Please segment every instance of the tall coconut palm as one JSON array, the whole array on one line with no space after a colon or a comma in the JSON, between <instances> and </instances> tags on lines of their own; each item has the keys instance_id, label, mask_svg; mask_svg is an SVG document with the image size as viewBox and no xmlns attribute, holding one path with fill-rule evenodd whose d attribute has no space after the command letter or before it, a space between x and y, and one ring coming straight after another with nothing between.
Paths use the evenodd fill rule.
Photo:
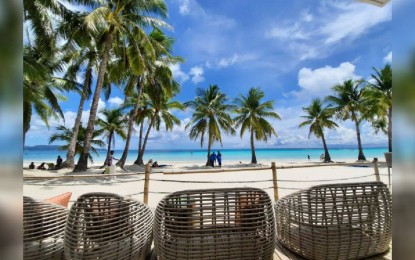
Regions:
<instances>
[{"instance_id":1,"label":"tall coconut palm","mask_svg":"<svg viewBox=\"0 0 415 260\"><path fill-rule=\"evenodd\" d=\"M87 156L96 118L99 99L104 80L111 51L114 46L114 40L116 40L116 46L123 44L130 47L126 53L129 57L130 66L132 70L139 74L144 70L144 60L140 53L139 45L137 39L141 42L149 41L144 27L156 27L160 26L169 27L167 24L158 18L149 16L150 15L155 15L164 19L167 15L167 7L163 0L107 0L103 1L93 0L72 0L69 2L86 4L94 9L85 18L85 22L88 29L95 33L104 35L104 40L100 42L101 46L98 47L101 51L100 63L98 71L96 88L93 96L87 128L87 133L85 137L85 142L84 151L79 158L78 162L74 170L75 172L87 170ZM155 53L150 44L147 50L149 54ZM146 57L150 57L155 60L154 54Z\"/></svg>"},{"instance_id":2,"label":"tall coconut palm","mask_svg":"<svg viewBox=\"0 0 415 260\"><path fill-rule=\"evenodd\" d=\"M134 125L139 111L141 101L140 100L144 85L155 82L154 77L157 77L157 81L160 81L167 76L166 85L165 83L162 87L166 88L166 93L170 96L172 96L172 89L175 85L172 84L173 77L168 65L181 61L181 57L172 57L170 54L173 42L172 38L166 36L160 29L156 28L150 33L149 38L155 51L156 61L154 63L151 59L147 59L145 72L140 75L129 74L126 86L123 93L127 96L134 92L138 95L131 111L128 124L127 136L123 153L120 159L117 163L118 166L123 167L127 158ZM160 67L166 69L171 73L163 74L159 73ZM143 55L147 54L143 45L142 51Z\"/></svg>"},{"instance_id":3,"label":"tall coconut palm","mask_svg":"<svg viewBox=\"0 0 415 260\"><path fill-rule=\"evenodd\" d=\"M247 129L250 133L251 157L251 163L256 164L257 160L255 150L255 140L261 140L266 142L272 135L278 136L272 125L265 119L267 118L280 119L280 116L275 112L273 112L273 102L272 100L261 103L262 98L265 96L264 92L258 88L251 88L249 91L247 96L239 95L234 102L236 106L232 111L238 115L233 119L236 127L241 127L240 133L241 139Z\"/></svg>"},{"instance_id":4,"label":"tall coconut palm","mask_svg":"<svg viewBox=\"0 0 415 260\"><path fill-rule=\"evenodd\" d=\"M301 123L300 123L299 127L303 127L309 125L309 133L308 138L310 138L311 134L314 134L317 138L321 138L323 145L325 153L324 158L324 162L331 162L331 158L328 150L326 141L324 133L324 128L332 129L339 126L331 119L334 115L333 109L331 109L330 105L324 107L322 101L318 98L312 100L311 104L307 107L302 108L306 115L301 117L307 120Z\"/></svg>"},{"instance_id":5,"label":"tall coconut palm","mask_svg":"<svg viewBox=\"0 0 415 260\"><path fill-rule=\"evenodd\" d=\"M337 85L332 88L336 95L331 95L326 97L326 101L329 101L333 106L333 108L336 114L336 117L344 121L350 119L355 123L355 126L359 152L358 155L358 160L367 160L363 152L362 144L361 139L360 126L363 121L368 118L367 109L367 100L363 94L361 86L362 81L347 80L342 84Z\"/></svg>"},{"instance_id":6,"label":"tall coconut palm","mask_svg":"<svg viewBox=\"0 0 415 260\"><path fill-rule=\"evenodd\" d=\"M72 136L74 136L73 130L71 128L67 128L61 125L56 128L59 132L52 135L49 140L49 144L50 144L56 141L62 141L67 144L62 145L58 148L59 150L66 151L70 145ZM103 130L95 130L91 141L92 147L91 145L91 150L95 155L99 155L95 147L94 146L102 147L106 144L101 140L97 138L103 134ZM83 150L83 143L86 130L81 124L78 130L77 141L75 147L75 154L81 154ZM89 152L88 158L93 164L93 156Z\"/></svg>"},{"instance_id":7,"label":"tall coconut palm","mask_svg":"<svg viewBox=\"0 0 415 260\"><path fill-rule=\"evenodd\" d=\"M185 102L185 106L193 109L194 111L190 122L185 127L185 129L190 128L190 132L189 137L194 140L200 139L201 146L202 148L206 134L208 137L208 146L206 167L208 166L211 147L215 142L219 142L222 146L222 138L221 131L232 135L236 133L233 127L233 121L229 113L232 106L226 103L227 99L226 95L222 93L217 85L210 85L208 89L204 89L198 88L196 91L197 97L192 101Z\"/></svg>"},{"instance_id":8,"label":"tall coconut palm","mask_svg":"<svg viewBox=\"0 0 415 260\"><path fill-rule=\"evenodd\" d=\"M105 109L99 112L102 114L103 118L98 118L96 122L97 126L102 130L107 138L107 146L108 144L106 159L103 166L107 165L107 162L110 154L111 148L111 144L115 145L115 134L119 135L122 139L126 138L125 130L127 121L120 109L116 109L108 110L110 109Z\"/></svg>"},{"instance_id":9,"label":"tall coconut palm","mask_svg":"<svg viewBox=\"0 0 415 260\"><path fill-rule=\"evenodd\" d=\"M180 125L180 120L171 113L171 110L175 109L180 110L184 110L184 105L177 101L170 101L170 98L166 95L160 95L156 96L152 96L149 109L151 113L147 129L139 155L137 159L135 164L142 165L146 147L147 142L149 137L150 131L154 128L159 131L162 123L164 123L166 132L172 130L175 125Z\"/></svg>"},{"instance_id":10,"label":"tall coconut palm","mask_svg":"<svg viewBox=\"0 0 415 260\"><path fill-rule=\"evenodd\" d=\"M371 119L372 124L377 131L381 130L388 135L388 146L389 152L392 152L392 69L390 64L386 64L380 71L373 67L375 74L370 75L373 80L372 82L367 82L368 87L365 92L367 98L371 104L371 108L374 113L374 118Z\"/></svg>"}]
</instances>

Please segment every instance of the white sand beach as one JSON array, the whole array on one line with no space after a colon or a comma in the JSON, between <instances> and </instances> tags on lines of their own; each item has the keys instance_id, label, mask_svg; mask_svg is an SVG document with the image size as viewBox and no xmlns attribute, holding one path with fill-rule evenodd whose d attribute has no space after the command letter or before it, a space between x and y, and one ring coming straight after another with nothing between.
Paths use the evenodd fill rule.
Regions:
<instances>
[{"instance_id":1,"label":"white sand beach","mask_svg":"<svg viewBox=\"0 0 415 260\"><path fill-rule=\"evenodd\" d=\"M160 200L168 193L181 190L192 189L246 187L255 187L263 189L269 193L270 197L274 199L271 165L271 161L264 161L260 164L255 166L247 163L234 161L225 163L221 168L204 166L203 162L190 163L180 162L171 162L165 167L151 169L149 189L149 207L154 210ZM113 175L100 174L104 170L95 165L85 172L73 174L70 169L62 169L57 171L39 170L30 170L24 167L23 195L42 200L67 192L72 192L71 205L78 196L90 192L109 192L132 197L142 201L144 185L144 166L130 165L123 170L117 167L117 173ZM279 198L301 189L320 184L376 181L373 164L346 166L340 166L329 164L323 166L313 167L291 168L301 166L316 165L320 162L294 162L286 161L276 163L276 167L287 167L283 169L277 169L278 188ZM388 171L384 162L379 162L380 179L388 185ZM203 171L203 173L182 173L190 171ZM348 163L353 163L353 160L347 160Z\"/></svg>"}]
</instances>

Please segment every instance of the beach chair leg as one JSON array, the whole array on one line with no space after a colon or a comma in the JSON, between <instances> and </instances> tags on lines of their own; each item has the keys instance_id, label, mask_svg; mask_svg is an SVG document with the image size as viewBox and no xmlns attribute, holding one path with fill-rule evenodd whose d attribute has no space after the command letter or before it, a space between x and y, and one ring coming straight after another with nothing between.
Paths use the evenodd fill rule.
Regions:
<instances>
[{"instance_id":1,"label":"beach chair leg","mask_svg":"<svg viewBox=\"0 0 415 260\"><path fill-rule=\"evenodd\" d=\"M391 182L390 173L390 169L388 166L388 177L389 189L391 189Z\"/></svg>"}]
</instances>

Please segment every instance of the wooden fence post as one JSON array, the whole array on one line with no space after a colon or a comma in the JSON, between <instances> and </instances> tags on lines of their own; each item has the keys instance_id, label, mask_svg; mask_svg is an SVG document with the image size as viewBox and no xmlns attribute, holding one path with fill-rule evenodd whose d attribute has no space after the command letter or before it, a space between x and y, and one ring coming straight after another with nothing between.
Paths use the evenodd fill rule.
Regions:
<instances>
[{"instance_id":1,"label":"wooden fence post","mask_svg":"<svg viewBox=\"0 0 415 260\"><path fill-rule=\"evenodd\" d=\"M379 173L378 162L378 158L374 158L373 160L374 168L376 179L377 183L378 182L382 181L380 179Z\"/></svg>"},{"instance_id":2,"label":"wooden fence post","mask_svg":"<svg viewBox=\"0 0 415 260\"><path fill-rule=\"evenodd\" d=\"M278 191L277 176L277 172L275 162L272 162L271 165L272 172L273 178L274 197L274 201L277 201L279 198Z\"/></svg>"},{"instance_id":3,"label":"wooden fence post","mask_svg":"<svg viewBox=\"0 0 415 260\"><path fill-rule=\"evenodd\" d=\"M145 174L144 191L144 203L148 205L148 200L149 184L150 167L150 163L146 164L145 169Z\"/></svg>"}]
</instances>

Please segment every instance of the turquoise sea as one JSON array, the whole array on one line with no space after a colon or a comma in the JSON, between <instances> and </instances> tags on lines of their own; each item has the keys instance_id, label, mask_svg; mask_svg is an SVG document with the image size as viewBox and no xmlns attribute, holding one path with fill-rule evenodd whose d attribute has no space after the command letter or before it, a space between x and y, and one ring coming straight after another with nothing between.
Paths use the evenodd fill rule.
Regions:
<instances>
[{"instance_id":1,"label":"turquoise sea","mask_svg":"<svg viewBox=\"0 0 415 260\"><path fill-rule=\"evenodd\" d=\"M318 161L321 154L325 151L319 148L287 148L285 149L256 149L256 154L258 162L262 160L271 161L306 161L309 154L312 161ZM207 150L201 149L184 149L182 150L149 150L145 152L144 159L145 162L150 159L157 160L160 164L164 164L174 162L202 162L206 160L206 156ZM66 151L60 151L55 148L45 149L35 149L25 149L23 156L23 160L25 165L31 162L55 162L58 154L64 159L66 155ZM241 161L245 163L250 162L251 156L251 149L221 149L222 157L223 162L230 161ZM329 151L333 161L341 161L349 159L357 159L358 149L332 148ZM384 160L384 152L387 152L387 148L367 148L363 150L367 160L371 160L375 157L382 161ZM99 150L99 156L94 156L94 162L99 163L103 162L105 158L106 150ZM127 161L128 164L133 162L136 158L138 153L137 150L130 150ZM122 154L122 150L114 150L114 158L120 158ZM211 150L216 152L218 150Z\"/></svg>"}]
</instances>

